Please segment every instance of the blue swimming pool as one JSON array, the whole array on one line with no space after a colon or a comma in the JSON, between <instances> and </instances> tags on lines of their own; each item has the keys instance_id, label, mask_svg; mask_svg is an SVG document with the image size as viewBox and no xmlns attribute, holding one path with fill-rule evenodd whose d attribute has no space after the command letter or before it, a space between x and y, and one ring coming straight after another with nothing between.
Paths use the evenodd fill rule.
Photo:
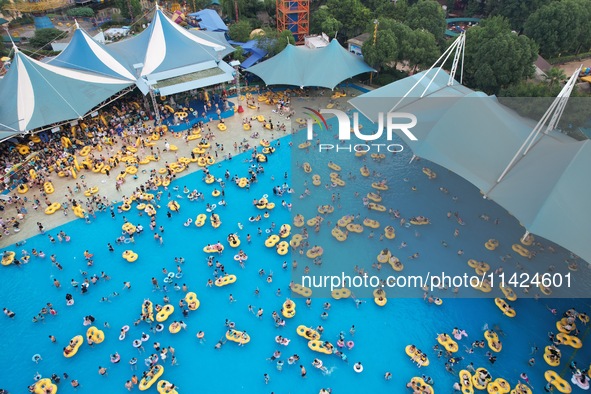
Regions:
<instances>
[{"instance_id":1,"label":"blue swimming pool","mask_svg":"<svg viewBox=\"0 0 591 394\"><path fill-rule=\"evenodd\" d=\"M514 304L518 314L513 320L502 315L491 299L455 299L448 290L437 294L445 299L441 307L423 301L419 290L416 298L392 299L381 309L370 298L357 309L354 300L333 301L327 320L320 319L325 299L314 298L309 308L301 298L296 298L296 316L279 329L275 327L270 312L280 310L289 292L288 286L293 274L291 268L282 269L282 261L292 262L292 255L281 257L264 245L265 230L275 224L291 223L297 208L310 217L318 204L330 203L331 190L316 191L309 199L310 205L294 204L293 212L281 207L281 198L273 196L272 187L283 183L286 170L290 174L287 182L299 191L301 176L291 162L301 161L298 152L291 161L287 136L267 163L258 183L246 190L228 184L225 198L228 206L215 208L222 221L221 228L184 226L186 220L206 211L206 203L219 203L220 197L210 197L214 186L203 183L201 171L181 178L172 183L180 188L163 192L157 224L164 226L163 245L153 239L146 214L140 217L135 208L112 219L109 214L98 215L91 226L79 220L49 232L55 236L60 229L73 237L69 243L51 244L46 234L33 237L23 246L6 248L20 253L21 248L42 250L49 256L44 259L32 257L28 265L2 267L1 305L16 312L15 319L0 318L1 387L12 393L23 393L37 372L44 377L64 373L80 382L79 392L100 393L128 392L123 385L133 374L140 376L155 341L175 348L178 365L172 366L168 356L162 378L176 384L182 393L272 392L279 393L301 392L314 394L322 388L332 388L334 393L405 391L404 384L413 376L427 374L435 380L435 390L449 392L457 377L445 371L444 362L431 350L437 334L460 326L469 336L461 341L458 355L465 358L455 370L469 362L488 367L493 377L502 376L514 385L523 371L529 375L533 387L539 391L545 383L543 373L547 368L538 350L534 368L527 365L532 345L541 349L548 343L547 332L554 329L557 317L548 312L547 305L562 311L574 307L589 314L589 300L518 300ZM431 217L434 224L416 237L413 229L397 226L396 246L403 240L409 244L404 252L421 251L421 261L440 259L445 265L464 264L466 259L456 260L453 251L461 243L467 254L482 254L482 243L494 232L504 246L512 244L522 231L503 210L479 198L477 191L459 177L430 165L440 175L436 183L430 183L420 171L422 162L408 167L406 155L399 160L387 160L378 168L383 175L396 174L389 180L392 202L387 205L400 209L407 216L423 215ZM174 335L167 331L153 333L147 323L132 324L139 317L144 299L161 304L166 294L176 309L166 326L173 320L184 320L188 328ZM355 346L345 352L348 363L336 357L312 352L295 331L298 325L325 326L323 338L335 343L341 330ZM163 292L163 269L176 272L175 256L184 258L183 276L174 282L197 293L202 305L185 319L177 306L185 292L175 290L173 282ZM237 275L237 282L227 287L206 287L207 280L213 277L202 248L220 240L227 248L218 258L228 273ZM494 365L489 365L483 348L468 355L462 347L481 337L484 324L502 329L503 349ZM73 358L64 358L61 350L74 335L84 335L88 327L82 324L86 315L95 317L94 326L105 331L106 341L93 347L84 344ZM381 248L364 236L349 240L339 251L344 259L365 256L369 268ZM342 211L359 210L353 191L367 186L358 174L359 161L338 160L344 171L356 169L358 182L341 189ZM229 341L218 351L213 345L226 334L225 319L235 322L237 330L249 332L252 341L242 348ZM233 175L246 176L249 164L242 155L211 169L215 177L223 177L226 168ZM115 245L115 239L120 235L124 217L132 223L144 225L144 233L135 237L135 244ZM467 223L455 245L452 224L439 214L459 205ZM250 224L248 217L262 213L250 201L267 193L276 205L269 218ZM403 351L410 342L428 353L432 365L417 370ZM581 366L589 364L591 357L585 346L581 351L563 347L563 361L557 372L564 372L571 357ZM226 235L239 232L243 249L249 256L244 270L233 258L237 251L227 247ZM84 270L88 277L105 272L111 280L101 279L83 295L69 284L72 279L82 283ZM294 353L302 357L297 365L285 364L280 372L273 361L266 360L278 349L284 362ZM182 192L184 186L202 191L207 195L204 202L189 202ZM43 323L30 321L49 301L58 312L57 316L46 315ZM493 230L494 224L477 219L483 208L492 217L500 217L503 231ZM170 199L180 202L181 210L168 219L164 207ZM144 333L151 335L142 354L131 343ZM135 263L127 263L120 254L130 248L140 255ZM327 177L329 172L318 155L306 156ZM310 364L318 356L330 372L324 374ZM94 254L94 265L88 268L83 254L86 249ZM247 308L264 308L264 319L257 319ZM62 378L58 392L74 392L73 388ZM126 324L131 326L125 340L119 340L119 329ZM277 334L292 340L286 347L274 341ZM51 253L63 265L61 271L50 264ZM360 360L365 370L357 375L351 366ZM442 238L448 239L450 253L438 247ZM76 304L66 307L65 294L72 293ZM112 365L109 355L118 352L122 362ZM309 370L306 379L300 377L299 363ZM108 376L98 375L98 366L108 367ZM206 342L201 344L195 334L204 330ZM451 190L448 196L437 191L440 184ZM132 357L139 358L136 371L128 363ZM383 379L386 370L394 373L391 382ZM151 277L158 279L160 290L153 289ZM589 333L587 327L581 325L581 339ZM131 290L123 289L123 281L131 281ZM43 359L37 364L31 360L36 353ZM53 279L61 281L61 289L54 288ZM357 328L353 337L348 331L353 324ZM263 377L266 372L271 378L266 386ZM49 334L57 337L56 345L49 340ZM112 253L107 249L109 241L116 249ZM293 141L296 146L303 136L297 135ZM410 272L421 270L407 263ZM253 236L250 245L246 241L246 234ZM450 199L452 195L460 196L457 203ZM412 192L409 185L416 185L419 191ZM376 213L375 220L388 221ZM272 284L266 278L273 271ZM256 235L259 226L264 235Z\"/></svg>"}]
</instances>

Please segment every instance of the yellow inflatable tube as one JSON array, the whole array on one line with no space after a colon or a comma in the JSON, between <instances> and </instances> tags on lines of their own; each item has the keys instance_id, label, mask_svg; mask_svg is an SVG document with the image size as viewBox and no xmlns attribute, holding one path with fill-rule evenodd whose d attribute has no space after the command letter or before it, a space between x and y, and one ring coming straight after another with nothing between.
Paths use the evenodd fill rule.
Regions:
<instances>
[{"instance_id":1,"label":"yellow inflatable tube","mask_svg":"<svg viewBox=\"0 0 591 394\"><path fill-rule=\"evenodd\" d=\"M170 315L174 312L174 306L170 304L166 304L157 314L156 317L156 321L161 322L163 322L167 320Z\"/></svg>"},{"instance_id":2,"label":"yellow inflatable tube","mask_svg":"<svg viewBox=\"0 0 591 394\"><path fill-rule=\"evenodd\" d=\"M327 354L332 354L334 349L333 345L328 342L324 342L319 340L312 340L308 342L308 346L311 350L322 353Z\"/></svg>"},{"instance_id":3,"label":"yellow inflatable tube","mask_svg":"<svg viewBox=\"0 0 591 394\"><path fill-rule=\"evenodd\" d=\"M36 382L34 386L33 392L36 394L56 394L58 390L57 386L48 378L43 378Z\"/></svg>"},{"instance_id":4,"label":"yellow inflatable tube","mask_svg":"<svg viewBox=\"0 0 591 394\"><path fill-rule=\"evenodd\" d=\"M555 371L551 370L547 370L544 375L547 381L556 388L559 392L564 393L572 393L572 388L568 382L560 377Z\"/></svg>"},{"instance_id":5,"label":"yellow inflatable tube","mask_svg":"<svg viewBox=\"0 0 591 394\"><path fill-rule=\"evenodd\" d=\"M147 374L146 377L142 378L138 386L139 390L142 391L148 390L162 375L164 372L164 367L160 365L154 365Z\"/></svg>"},{"instance_id":6,"label":"yellow inflatable tube","mask_svg":"<svg viewBox=\"0 0 591 394\"><path fill-rule=\"evenodd\" d=\"M319 340L320 338L320 334L316 331L310 328L303 325L301 325L297 327L296 332L299 336L303 337L309 340Z\"/></svg>"},{"instance_id":7,"label":"yellow inflatable tube","mask_svg":"<svg viewBox=\"0 0 591 394\"><path fill-rule=\"evenodd\" d=\"M447 334L443 333L444 334L439 334L437 337L438 342L443 346L450 352L457 352L459 348L456 342Z\"/></svg>"}]
</instances>

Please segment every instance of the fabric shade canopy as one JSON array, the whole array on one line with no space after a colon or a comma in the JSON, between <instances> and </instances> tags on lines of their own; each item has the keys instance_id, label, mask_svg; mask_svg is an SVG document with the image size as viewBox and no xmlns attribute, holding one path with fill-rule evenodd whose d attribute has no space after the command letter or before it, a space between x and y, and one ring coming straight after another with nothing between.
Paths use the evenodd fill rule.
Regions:
<instances>
[{"instance_id":1,"label":"fabric shade canopy","mask_svg":"<svg viewBox=\"0 0 591 394\"><path fill-rule=\"evenodd\" d=\"M414 90L408 92L426 72L420 73L375 90L350 100L352 105L374 122L378 120L380 112L386 113L392 111L413 113L417 118L417 125L410 130L417 137L417 141L412 141L402 132L397 133L417 155L447 168L471 182L489 198L501 205L520 221L527 231L544 237L568 249L591 263L591 243L587 239L591 229L591 212L588 208L588 202L591 198L591 185L587 172L591 163L591 141L580 142L558 132L551 132L537 139L531 150L516 163L498 184L497 181L516 153L535 127L536 123L521 116L499 103L496 97L473 91L456 83L449 85L449 74L433 68Z\"/></svg>"},{"instance_id":2,"label":"fabric shade canopy","mask_svg":"<svg viewBox=\"0 0 591 394\"><path fill-rule=\"evenodd\" d=\"M200 38L217 44L225 48L217 52L217 55L221 55L222 58L231 53L234 52L234 48L232 46L227 40L224 32L212 31L204 30L200 30L193 28L188 31L192 34Z\"/></svg>"},{"instance_id":3,"label":"fabric shade canopy","mask_svg":"<svg viewBox=\"0 0 591 394\"><path fill-rule=\"evenodd\" d=\"M268 85L290 85L302 87L322 87L333 89L341 82L356 75L367 72L376 71L365 63L357 56L349 52L333 39L329 45L323 48L313 49L302 46L288 45L283 51L272 58L251 67L247 70L260 77Z\"/></svg>"},{"instance_id":4,"label":"fabric shade canopy","mask_svg":"<svg viewBox=\"0 0 591 394\"><path fill-rule=\"evenodd\" d=\"M12 65L0 83L0 94L4 98L0 106L0 121L5 132L0 137L4 139L11 135L17 134L57 122L80 118L99 103L114 95L134 83L131 79L119 78L64 68L40 62L26 56L15 47L15 53Z\"/></svg>"},{"instance_id":5,"label":"fabric shade canopy","mask_svg":"<svg viewBox=\"0 0 591 394\"><path fill-rule=\"evenodd\" d=\"M164 95L233 80L233 68L220 59L234 50L219 32L191 32L175 24L157 8L151 23L147 29L133 38L108 45L101 44L78 27L72 39L62 53L44 63L29 58L15 49L14 60L8 72L0 81L0 90L5 98L0 105L0 141L13 135L52 124L82 117L91 109L135 83L144 94L148 94L149 86L161 87Z\"/></svg>"},{"instance_id":6,"label":"fabric shade canopy","mask_svg":"<svg viewBox=\"0 0 591 394\"><path fill-rule=\"evenodd\" d=\"M93 72L102 75L133 80L135 79L130 66L126 64L126 61L117 54L111 53L110 48L96 41L80 28L77 28L72 39L68 45L59 55L52 59L49 63L56 66L84 71Z\"/></svg>"},{"instance_id":7,"label":"fabric shade canopy","mask_svg":"<svg viewBox=\"0 0 591 394\"><path fill-rule=\"evenodd\" d=\"M210 31L227 32L228 28L215 10L209 9L204 9L194 13L188 14L188 16L196 18L198 20L199 28Z\"/></svg>"},{"instance_id":8,"label":"fabric shade canopy","mask_svg":"<svg viewBox=\"0 0 591 394\"><path fill-rule=\"evenodd\" d=\"M221 60L221 56L217 52L227 49L218 43L199 37L179 26L163 14L161 10L156 9L152 22L144 31L137 35L128 39L111 44L109 48L133 64L143 64L139 75L144 76L165 72L199 63L210 62L215 66L216 62Z\"/></svg>"}]
</instances>

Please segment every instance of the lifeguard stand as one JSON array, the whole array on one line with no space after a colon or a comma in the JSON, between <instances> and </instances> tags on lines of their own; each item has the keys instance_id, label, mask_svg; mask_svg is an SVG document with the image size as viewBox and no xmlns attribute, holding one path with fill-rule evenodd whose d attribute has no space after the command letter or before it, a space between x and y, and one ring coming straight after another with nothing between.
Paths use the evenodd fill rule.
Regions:
<instances>
[{"instance_id":1,"label":"lifeguard stand","mask_svg":"<svg viewBox=\"0 0 591 394\"><path fill-rule=\"evenodd\" d=\"M296 44L300 45L304 44L305 36L309 34L309 0L276 0L277 28L279 32L286 30L292 31Z\"/></svg>"}]
</instances>

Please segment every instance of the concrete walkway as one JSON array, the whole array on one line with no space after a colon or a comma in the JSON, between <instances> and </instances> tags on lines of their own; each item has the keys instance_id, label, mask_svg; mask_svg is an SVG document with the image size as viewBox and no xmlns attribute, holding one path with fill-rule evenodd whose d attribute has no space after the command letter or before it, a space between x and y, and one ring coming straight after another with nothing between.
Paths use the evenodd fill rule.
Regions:
<instances>
[{"instance_id":1,"label":"concrete walkway","mask_svg":"<svg viewBox=\"0 0 591 394\"><path fill-rule=\"evenodd\" d=\"M258 146L261 138L269 140L280 138L297 129L298 125L294 121L303 107L323 108L330 101L331 91L325 90L323 96L313 97L294 97L291 101L291 108L296 111L296 115L290 121L272 112L274 107L264 103L260 103L260 110L250 109L241 101L245 112L241 114L237 113L233 116L224 120L228 130L221 133L213 123L211 129L215 135L215 140L208 152L214 157L216 142L224 145L224 152L218 152L218 162L223 159L223 154L232 153L233 156L239 153L233 149L234 142L241 143L244 139L252 146ZM190 157L191 150L198 145L199 140L189 141L187 145L182 138L176 138L169 134L156 142L162 153L159 162L151 162L145 165L140 165L137 180L128 175L119 192L115 187L115 178L117 173L125 168L121 163L118 168L112 170L110 177L100 173L94 173L89 170L81 170L78 179L66 178L60 178L54 173L51 179L55 189L55 193L49 196L50 201L66 202L67 185L74 189L75 183L81 181L82 174L88 187L99 187L99 196L106 196L109 201L121 201L122 197L131 195L135 188L147 181L151 170L163 168L166 162L171 163L177 161L177 157ZM46 233L51 233L51 229L78 218L69 210L66 217L61 210L50 216L44 213L45 208L44 203L36 212L32 207L32 195L39 195L40 189L30 190L23 196L27 196L29 201L26 205L28 212L25 220L21 222L21 231L16 233L12 232L9 236L3 236L0 240L0 247L4 247L38 234L37 222L41 222L45 229ZM263 128L262 123L252 120L252 130L248 131L243 130L242 123L243 118L250 118L260 114L271 119L275 125L279 122L285 124L286 129L285 133L277 130L270 131ZM348 93L347 97L337 99L341 109L351 108L347 101L353 94L360 94L356 89L345 89ZM6 205L3 217L16 217L17 213L14 205ZM163 152L165 139L178 147L178 152ZM202 169L195 164L191 164L181 175L182 176ZM117 152L121 146L120 142L113 147L113 153ZM249 137L255 132L259 132L259 138L255 139ZM76 199L85 199L81 191L76 195ZM236 98L230 100L236 103ZM78 156L79 162L83 160Z\"/></svg>"}]
</instances>

